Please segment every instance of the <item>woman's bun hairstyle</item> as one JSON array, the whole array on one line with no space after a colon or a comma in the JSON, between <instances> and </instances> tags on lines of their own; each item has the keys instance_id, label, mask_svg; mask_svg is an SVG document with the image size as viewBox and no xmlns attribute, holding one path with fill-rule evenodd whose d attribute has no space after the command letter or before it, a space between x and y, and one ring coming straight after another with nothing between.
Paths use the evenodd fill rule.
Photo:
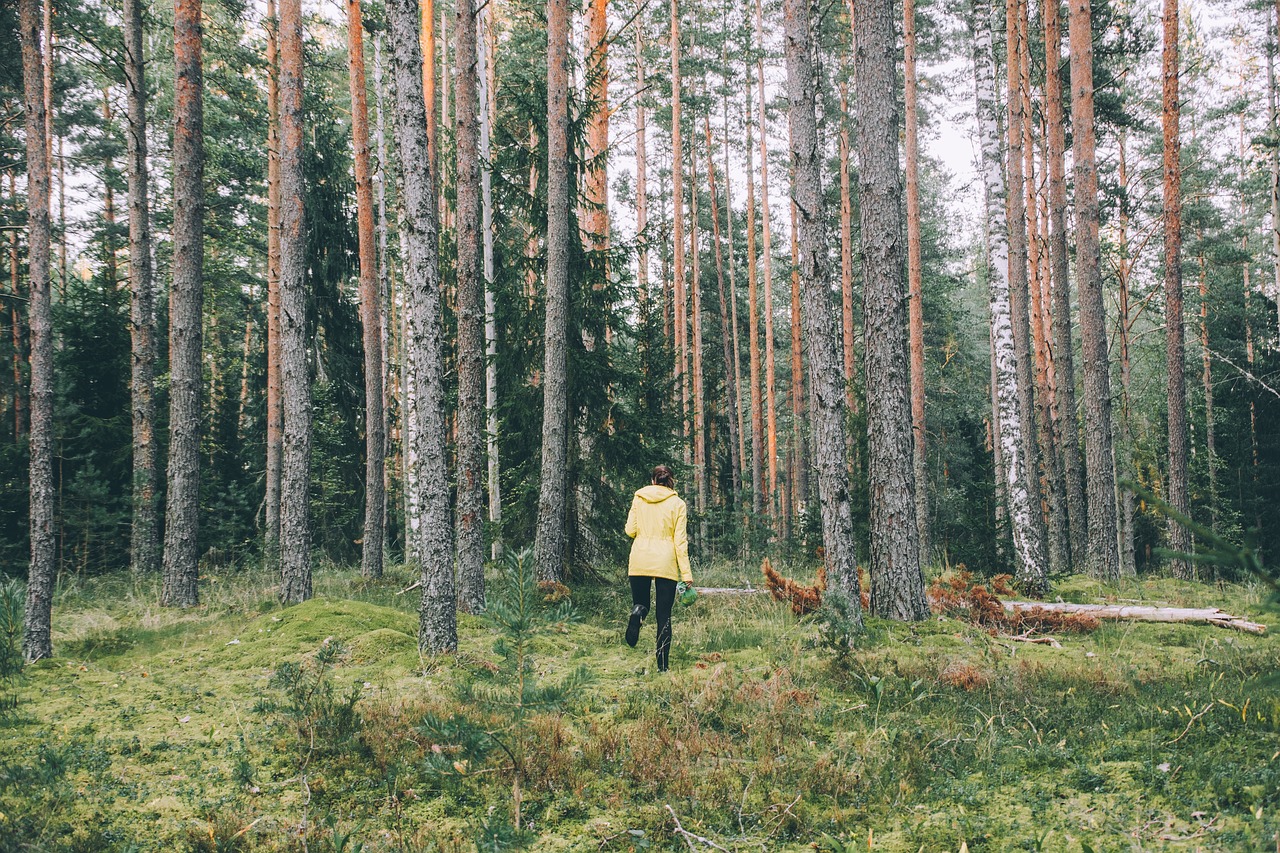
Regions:
<instances>
[{"instance_id":1,"label":"woman's bun hairstyle","mask_svg":"<svg viewBox=\"0 0 1280 853\"><path fill-rule=\"evenodd\" d=\"M671 469L665 465L658 465L652 470L651 479L654 484L670 488L674 488L675 482L675 476Z\"/></svg>"}]
</instances>

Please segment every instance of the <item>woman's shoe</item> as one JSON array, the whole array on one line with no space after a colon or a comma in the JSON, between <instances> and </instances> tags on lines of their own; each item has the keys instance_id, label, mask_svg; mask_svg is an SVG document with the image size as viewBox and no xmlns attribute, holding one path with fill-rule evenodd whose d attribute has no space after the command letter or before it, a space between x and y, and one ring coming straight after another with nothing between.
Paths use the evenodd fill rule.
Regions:
<instances>
[{"instance_id":1,"label":"woman's shoe","mask_svg":"<svg viewBox=\"0 0 1280 853\"><path fill-rule=\"evenodd\" d=\"M634 648L637 644L639 636L641 625L647 610L643 605L635 605L631 612L627 628L625 634L625 639L628 645Z\"/></svg>"}]
</instances>

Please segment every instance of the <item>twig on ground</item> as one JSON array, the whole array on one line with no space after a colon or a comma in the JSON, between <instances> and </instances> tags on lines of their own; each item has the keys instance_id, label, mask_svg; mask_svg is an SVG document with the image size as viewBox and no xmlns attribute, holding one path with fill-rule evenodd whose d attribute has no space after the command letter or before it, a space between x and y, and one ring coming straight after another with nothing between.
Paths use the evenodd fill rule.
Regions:
<instances>
[{"instance_id":1,"label":"twig on ground","mask_svg":"<svg viewBox=\"0 0 1280 853\"><path fill-rule=\"evenodd\" d=\"M1058 649L1062 648L1061 643L1055 638L1051 636L1041 635L1033 635L1029 633L1025 633L1020 635L1015 635L1001 634L1000 637L1014 641L1035 644L1042 644Z\"/></svg>"},{"instance_id":2,"label":"twig on ground","mask_svg":"<svg viewBox=\"0 0 1280 853\"><path fill-rule=\"evenodd\" d=\"M422 581L420 580L402 590L396 593L397 596L406 594L407 593L422 586Z\"/></svg>"},{"instance_id":3,"label":"twig on ground","mask_svg":"<svg viewBox=\"0 0 1280 853\"><path fill-rule=\"evenodd\" d=\"M1188 722L1182 733L1172 740L1166 742L1166 746L1175 744L1181 740L1188 734L1195 722L1201 718L1206 714L1214 707L1214 703L1208 703L1200 712L1193 715Z\"/></svg>"},{"instance_id":4,"label":"twig on ground","mask_svg":"<svg viewBox=\"0 0 1280 853\"><path fill-rule=\"evenodd\" d=\"M693 842L696 841L703 843L709 847L729 853L727 849L705 837L692 833L684 829L674 809L668 804L663 805L671 815L675 824L675 829L685 840L690 850L696 851L697 849Z\"/></svg>"}]
</instances>

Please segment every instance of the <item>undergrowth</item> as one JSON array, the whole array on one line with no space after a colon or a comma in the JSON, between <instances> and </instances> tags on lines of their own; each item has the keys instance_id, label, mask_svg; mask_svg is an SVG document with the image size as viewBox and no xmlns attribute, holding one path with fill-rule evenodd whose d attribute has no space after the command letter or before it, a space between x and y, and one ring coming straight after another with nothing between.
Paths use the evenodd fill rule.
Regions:
<instances>
[{"instance_id":1,"label":"undergrowth","mask_svg":"<svg viewBox=\"0 0 1280 853\"><path fill-rule=\"evenodd\" d=\"M55 601L55 659L28 668L18 686L21 713L0 725L0 850L468 851L511 847L573 851L680 850L696 835L728 850L1004 851L1009 850L1274 850L1280 825L1280 686L1276 641L1205 626L1107 623L1085 634L1062 634L1060 650L1011 641L986 625L942 615L909 626L866 617L866 630L838 657L824 651L824 634L840 628L822 611L798 618L766 595L708 596L676 614L671 674L651 672L652 635L633 651L621 641L628 601L620 571L615 586L572 590L577 620L509 570L489 574L490 613L460 617L461 651L451 658L427 659L418 653L413 596L396 595L413 581L402 568L380 583L335 570L317 578L318 599L282 610L266 578L250 571L218 577L201 608L179 613L159 608L148 583L116 577L67 587ZM1260 587L1143 580L1116 587L1072 577L1054 591L1071 600L1214 604L1273 623ZM707 585L746 586L759 569L725 564L698 573ZM999 598L1004 588L969 578L956 593L972 602L976 585ZM803 566L778 571L808 585Z\"/></svg>"}]
</instances>

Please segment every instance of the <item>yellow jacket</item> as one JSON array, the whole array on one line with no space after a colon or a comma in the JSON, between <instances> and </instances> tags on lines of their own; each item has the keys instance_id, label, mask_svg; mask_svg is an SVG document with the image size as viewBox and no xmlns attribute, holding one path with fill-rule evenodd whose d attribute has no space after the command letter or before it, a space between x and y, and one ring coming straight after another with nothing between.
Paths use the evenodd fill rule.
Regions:
<instances>
[{"instance_id":1,"label":"yellow jacket","mask_svg":"<svg viewBox=\"0 0 1280 853\"><path fill-rule=\"evenodd\" d=\"M657 577L692 583L688 551L686 504L672 488L656 485L648 485L635 492L624 532L634 539L630 553L629 575Z\"/></svg>"}]
</instances>

